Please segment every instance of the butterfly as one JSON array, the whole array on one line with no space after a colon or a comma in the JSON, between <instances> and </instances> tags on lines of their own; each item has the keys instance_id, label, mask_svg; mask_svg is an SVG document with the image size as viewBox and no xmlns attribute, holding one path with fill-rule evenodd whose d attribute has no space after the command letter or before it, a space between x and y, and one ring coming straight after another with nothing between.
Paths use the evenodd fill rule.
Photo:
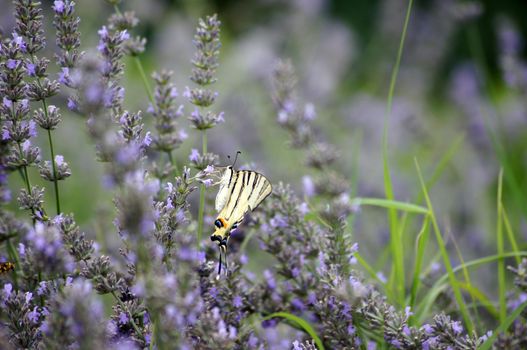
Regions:
<instances>
[{"instance_id":1,"label":"butterfly","mask_svg":"<svg viewBox=\"0 0 527 350\"><path fill-rule=\"evenodd\" d=\"M13 263L9 262L4 262L0 263L0 274L3 274L8 272L14 269L15 267L15 265Z\"/></svg>"},{"instance_id":2,"label":"butterfly","mask_svg":"<svg viewBox=\"0 0 527 350\"><path fill-rule=\"evenodd\" d=\"M218 168L216 173L219 179L216 184L220 185L215 202L215 209L219 213L214 223L215 229L211 236L211 240L218 243L220 250L220 254L219 275L221 272L221 253L224 252L226 264L226 258L227 244L232 230L236 229L243 220L247 212L256 209L260 203L272 193L272 187L270 181L263 175L257 172L249 170L234 170L234 164L230 166Z\"/></svg>"}]
</instances>

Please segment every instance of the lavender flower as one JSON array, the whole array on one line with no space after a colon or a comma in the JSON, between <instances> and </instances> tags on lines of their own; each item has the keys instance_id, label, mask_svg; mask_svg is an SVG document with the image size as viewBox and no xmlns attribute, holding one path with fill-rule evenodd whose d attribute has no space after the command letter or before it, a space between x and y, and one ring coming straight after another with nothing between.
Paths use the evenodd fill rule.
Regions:
<instances>
[{"instance_id":1,"label":"lavender flower","mask_svg":"<svg viewBox=\"0 0 527 350\"><path fill-rule=\"evenodd\" d=\"M155 125L157 133L153 138L153 147L159 151L164 152L171 152L181 144L184 139L178 126L177 120L183 115L183 105L176 106L175 98L177 97L177 92L175 86L170 82L173 72L167 71L152 74L156 84L154 95L155 103L151 112L155 119Z\"/></svg>"},{"instance_id":2,"label":"lavender flower","mask_svg":"<svg viewBox=\"0 0 527 350\"><path fill-rule=\"evenodd\" d=\"M209 107L214 103L218 93L208 89L207 86L216 82L215 73L218 66L218 57L221 44L219 40L221 22L218 20L216 15L212 15L200 20L195 35L194 44L197 50L191 62L194 67L192 71L191 80L201 87L190 89L187 87L183 95L187 98L189 102L199 107L193 111L189 119L195 128L199 130L205 130L210 128L223 121L223 113L214 113L208 110L205 115L201 108Z\"/></svg>"}]
</instances>

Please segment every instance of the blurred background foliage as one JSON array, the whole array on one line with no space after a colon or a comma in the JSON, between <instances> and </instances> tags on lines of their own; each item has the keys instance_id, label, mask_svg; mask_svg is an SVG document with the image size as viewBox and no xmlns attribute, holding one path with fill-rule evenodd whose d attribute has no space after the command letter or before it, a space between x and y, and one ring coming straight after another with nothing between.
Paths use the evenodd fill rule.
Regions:
<instances>
[{"instance_id":1,"label":"blurred background foliage","mask_svg":"<svg viewBox=\"0 0 527 350\"><path fill-rule=\"evenodd\" d=\"M222 23L222 48L218 73L219 109L225 111L225 123L214 129L209 138L209 149L221 155L223 165L238 150L242 151L241 162L265 173L272 181L290 183L301 195L308 171L300 151L288 148L288 135L277 126L270 89L271 72L278 59L289 58L296 67L300 100L314 104L317 115L315 124L321 137L336 145L342 154L338 165L348 177L355 197L384 197L381 150L384 115L390 75L395 59L407 2L400 0L352 1L347 0L161 1L128 0L119 6L124 11L135 11L141 22L138 33L148 38L147 51L140 57L148 74L163 68L173 70L179 93L190 83L193 32L199 16L217 12ZM421 0L415 2L395 93L393 111L389 123L389 155L396 200L413 201L420 192L414 161L416 156L429 179L446 154L451 154L430 194L449 242L455 240L466 260L494 252L497 177L501 166L505 171L505 206L511 216L514 231L525 248L527 204L526 161L527 123L525 47L523 40L527 31L527 3L521 0L488 1ZM71 165L73 176L61 184L64 212L73 212L80 225L106 241L113 240L111 193L105 189L102 166L96 162L94 147L88 140L83 117L67 112L57 134L56 149ZM386 247L389 237L386 215L383 210L363 208L353 223L354 239L361 244L361 253L379 270L383 269L382 247ZM114 9L106 1L78 1L77 11L80 17L83 49L94 52L98 39L97 32ZM131 59L125 67L126 108L144 111L147 128L152 126L147 111L148 101L136 66ZM187 163L191 148L199 148L199 137L184 120L189 137L176 154L178 164ZM9 0L0 0L2 35L8 35L13 25L12 10ZM43 0L46 16L48 49L54 49L54 35L50 12L52 1ZM408 245L412 248L418 226L409 227ZM517 70L510 70L503 59L513 54ZM22 186L17 177L12 175L11 184L14 189ZM207 209L208 225L215 214L211 204ZM32 182L44 185L34 170ZM53 204L49 187L47 205Z\"/></svg>"}]
</instances>

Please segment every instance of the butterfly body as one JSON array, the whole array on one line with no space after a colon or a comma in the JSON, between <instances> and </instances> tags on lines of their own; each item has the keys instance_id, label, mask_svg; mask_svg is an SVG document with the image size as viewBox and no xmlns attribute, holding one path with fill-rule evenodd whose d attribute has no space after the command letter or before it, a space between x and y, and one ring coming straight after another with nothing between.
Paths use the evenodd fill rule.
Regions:
<instances>
[{"instance_id":1,"label":"butterfly body","mask_svg":"<svg viewBox=\"0 0 527 350\"><path fill-rule=\"evenodd\" d=\"M10 271L14 269L15 267L15 265L13 263L9 262L4 262L0 263L0 274L2 274Z\"/></svg>"},{"instance_id":2,"label":"butterfly body","mask_svg":"<svg viewBox=\"0 0 527 350\"><path fill-rule=\"evenodd\" d=\"M237 227L243 220L246 213L255 209L272 191L272 187L268 179L261 174L250 170L234 170L232 166L221 169L223 171L219 183L220 187L215 202L215 208L219 213L215 223L215 231L211 236L211 240L218 242L220 248L226 246L231 231Z\"/></svg>"}]
</instances>

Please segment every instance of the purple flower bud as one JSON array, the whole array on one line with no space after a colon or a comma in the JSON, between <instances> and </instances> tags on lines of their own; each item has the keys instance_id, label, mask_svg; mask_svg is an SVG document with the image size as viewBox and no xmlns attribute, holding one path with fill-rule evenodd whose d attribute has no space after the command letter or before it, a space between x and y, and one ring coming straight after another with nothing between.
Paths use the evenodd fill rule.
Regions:
<instances>
[{"instance_id":1,"label":"purple flower bud","mask_svg":"<svg viewBox=\"0 0 527 350\"><path fill-rule=\"evenodd\" d=\"M36 68L35 64L31 63L27 63L26 66L26 70L28 75L33 77L34 76L36 75Z\"/></svg>"},{"instance_id":2,"label":"purple flower bud","mask_svg":"<svg viewBox=\"0 0 527 350\"><path fill-rule=\"evenodd\" d=\"M291 300L291 304L293 308L299 311L303 311L305 308L305 306L303 302L298 298L295 298Z\"/></svg>"},{"instance_id":3,"label":"purple flower bud","mask_svg":"<svg viewBox=\"0 0 527 350\"><path fill-rule=\"evenodd\" d=\"M40 314L36 305L33 310L27 314L28 319L32 322L35 323L37 323L40 316Z\"/></svg>"},{"instance_id":4,"label":"purple flower bud","mask_svg":"<svg viewBox=\"0 0 527 350\"><path fill-rule=\"evenodd\" d=\"M33 294L30 292L26 292L25 295L25 303L29 303L32 299L33 298Z\"/></svg>"},{"instance_id":5,"label":"purple flower bud","mask_svg":"<svg viewBox=\"0 0 527 350\"><path fill-rule=\"evenodd\" d=\"M183 93L183 97L188 98L186 99L190 99L191 95L191 91L189 87L187 86L186 86L184 91Z\"/></svg>"},{"instance_id":6,"label":"purple flower bud","mask_svg":"<svg viewBox=\"0 0 527 350\"><path fill-rule=\"evenodd\" d=\"M310 291L307 297L308 302L310 305L314 305L317 301L317 297L315 292L311 291L311 293Z\"/></svg>"},{"instance_id":7,"label":"purple flower bud","mask_svg":"<svg viewBox=\"0 0 527 350\"><path fill-rule=\"evenodd\" d=\"M64 164L64 157L61 155L56 155L55 157L55 161L56 165L60 167L61 166Z\"/></svg>"},{"instance_id":8,"label":"purple flower bud","mask_svg":"<svg viewBox=\"0 0 527 350\"><path fill-rule=\"evenodd\" d=\"M42 281L39 283L39 287L37 289L37 295L41 296L42 295L46 293L47 287L47 283L46 281Z\"/></svg>"},{"instance_id":9,"label":"purple flower bud","mask_svg":"<svg viewBox=\"0 0 527 350\"><path fill-rule=\"evenodd\" d=\"M310 176L303 176L302 179L303 188L304 194L308 197L312 197L314 194L315 196L315 186Z\"/></svg>"},{"instance_id":10,"label":"purple flower bud","mask_svg":"<svg viewBox=\"0 0 527 350\"><path fill-rule=\"evenodd\" d=\"M229 326L229 333L228 338L231 339L236 339L237 335L237 329L233 326Z\"/></svg>"},{"instance_id":11,"label":"purple flower bud","mask_svg":"<svg viewBox=\"0 0 527 350\"><path fill-rule=\"evenodd\" d=\"M62 14L64 12L65 6L64 2L61 0L56 0L55 2L54 0L54 4L52 7L54 11L58 14Z\"/></svg>"},{"instance_id":12,"label":"purple flower bud","mask_svg":"<svg viewBox=\"0 0 527 350\"><path fill-rule=\"evenodd\" d=\"M31 144L30 140L29 139L27 140L22 143L22 149L24 152L28 152L30 150Z\"/></svg>"},{"instance_id":13,"label":"purple flower bud","mask_svg":"<svg viewBox=\"0 0 527 350\"><path fill-rule=\"evenodd\" d=\"M5 108L11 108L12 106L12 102L13 101L9 100L5 95L3 99L3 104Z\"/></svg>"},{"instance_id":14,"label":"purple flower bud","mask_svg":"<svg viewBox=\"0 0 527 350\"><path fill-rule=\"evenodd\" d=\"M425 333L430 334L432 334L434 330L433 331L433 327L429 324L425 324L422 326L422 330L423 329Z\"/></svg>"},{"instance_id":15,"label":"purple flower bud","mask_svg":"<svg viewBox=\"0 0 527 350\"><path fill-rule=\"evenodd\" d=\"M145 135L145 136L142 143L143 143L144 146L149 147L152 142L152 138L151 133L149 130Z\"/></svg>"},{"instance_id":16,"label":"purple flower bud","mask_svg":"<svg viewBox=\"0 0 527 350\"><path fill-rule=\"evenodd\" d=\"M200 155L197 149L192 149L190 154L189 159L191 162L197 162L199 161L199 157Z\"/></svg>"},{"instance_id":17,"label":"purple flower bud","mask_svg":"<svg viewBox=\"0 0 527 350\"><path fill-rule=\"evenodd\" d=\"M77 109L77 104L75 100L70 97L67 100L67 105L68 109L72 111L76 111L78 108Z\"/></svg>"},{"instance_id":18,"label":"purple flower bud","mask_svg":"<svg viewBox=\"0 0 527 350\"><path fill-rule=\"evenodd\" d=\"M223 111L219 113L216 120L217 123L223 123L225 122L224 117L224 113Z\"/></svg>"},{"instance_id":19,"label":"purple flower bud","mask_svg":"<svg viewBox=\"0 0 527 350\"><path fill-rule=\"evenodd\" d=\"M4 128L2 131L2 135L1 139L4 141L7 141L11 139L10 132L6 129Z\"/></svg>"},{"instance_id":20,"label":"purple flower bud","mask_svg":"<svg viewBox=\"0 0 527 350\"><path fill-rule=\"evenodd\" d=\"M213 172L214 172L214 166L212 165L208 165L203 171L204 173L209 174Z\"/></svg>"},{"instance_id":21,"label":"purple flower bud","mask_svg":"<svg viewBox=\"0 0 527 350\"><path fill-rule=\"evenodd\" d=\"M129 318L127 314L123 312L120 312L119 316L119 320L118 322L123 325L128 323L129 322Z\"/></svg>"},{"instance_id":22,"label":"purple flower bud","mask_svg":"<svg viewBox=\"0 0 527 350\"><path fill-rule=\"evenodd\" d=\"M356 331L355 327L351 324L349 324L347 328L348 335L353 335L357 332Z\"/></svg>"},{"instance_id":23,"label":"purple flower bud","mask_svg":"<svg viewBox=\"0 0 527 350\"><path fill-rule=\"evenodd\" d=\"M414 314L411 310L411 308L412 307L408 306L405 309L405 313L406 317L409 317Z\"/></svg>"},{"instance_id":24,"label":"purple flower bud","mask_svg":"<svg viewBox=\"0 0 527 350\"><path fill-rule=\"evenodd\" d=\"M236 295L233 299L233 306L236 308L241 308L243 306L243 302L241 297L238 295Z\"/></svg>"},{"instance_id":25,"label":"purple flower bud","mask_svg":"<svg viewBox=\"0 0 527 350\"><path fill-rule=\"evenodd\" d=\"M463 331L463 327L459 321L454 321L452 324L452 328L454 332L456 335L460 335Z\"/></svg>"},{"instance_id":26,"label":"purple flower bud","mask_svg":"<svg viewBox=\"0 0 527 350\"><path fill-rule=\"evenodd\" d=\"M284 228L288 226L288 218L280 214L276 214L273 218L271 218L269 222L272 227L279 228Z\"/></svg>"},{"instance_id":27,"label":"purple flower bud","mask_svg":"<svg viewBox=\"0 0 527 350\"><path fill-rule=\"evenodd\" d=\"M19 243L18 250L20 256L23 257L25 256L25 245L23 243Z\"/></svg>"},{"instance_id":28,"label":"purple flower bud","mask_svg":"<svg viewBox=\"0 0 527 350\"><path fill-rule=\"evenodd\" d=\"M178 134L179 138L182 140L184 140L188 138L188 135L185 130L181 129Z\"/></svg>"},{"instance_id":29,"label":"purple flower bud","mask_svg":"<svg viewBox=\"0 0 527 350\"><path fill-rule=\"evenodd\" d=\"M61 72L59 72L59 79L58 79L61 84L67 84L70 80L69 72L69 68L67 67L62 67Z\"/></svg>"},{"instance_id":30,"label":"purple flower bud","mask_svg":"<svg viewBox=\"0 0 527 350\"><path fill-rule=\"evenodd\" d=\"M101 39L105 39L107 38L109 34L106 26L104 26L97 32Z\"/></svg>"},{"instance_id":31,"label":"purple flower bud","mask_svg":"<svg viewBox=\"0 0 527 350\"><path fill-rule=\"evenodd\" d=\"M12 59L8 59L6 63L6 67L11 70L14 70L17 66L19 61Z\"/></svg>"},{"instance_id":32,"label":"purple flower bud","mask_svg":"<svg viewBox=\"0 0 527 350\"><path fill-rule=\"evenodd\" d=\"M21 101L20 99L20 104L23 108L27 109L29 106L29 100L27 99L22 99Z\"/></svg>"},{"instance_id":33,"label":"purple flower bud","mask_svg":"<svg viewBox=\"0 0 527 350\"><path fill-rule=\"evenodd\" d=\"M242 254L240 257L240 263L243 265L247 264L249 260L247 256L248 255Z\"/></svg>"},{"instance_id":34,"label":"purple flower bud","mask_svg":"<svg viewBox=\"0 0 527 350\"><path fill-rule=\"evenodd\" d=\"M31 120L28 125L29 131L29 136L32 137L36 137L37 133L36 124L33 120Z\"/></svg>"},{"instance_id":35,"label":"purple flower bud","mask_svg":"<svg viewBox=\"0 0 527 350\"><path fill-rule=\"evenodd\" d=\"M13 38L13 42L19 47L21 51L25 52L26 50L26 45L22 37L17 34L18 33L14 33L12 34Z\"/></svg>"},{"instance_id":36,"label":"purple flower bud","mask_svg":"<svg viewBox=\"0 0 527 350\"><path fill-rule=\"evenodd\" d=\"M402 345L399 340L395 339L394 339L390 341L390 344L394 347L398 349L401 349L402 347Z\"/></svg>"},{"instance_id":37,"label":"purple flower bud","mask_svg":"<svg viewBox=\"0 0 527 350\"><path fill-rule=\"evenodd\" d=\"M125 41L129 39L130 37L129 32L128 34L127 30L124 30L120 32L119 36L122 41Z\"/></svg>"},{"instance_id":38,"label":"purple flower bud","mask_svg":"<svg viewBox=\"0 0 527 350\"><path fill-rule=\"evenodd\" d=\"M385 284L387 281L387 280L384 274L382 273L384 272L378 272L377 275L378 279L383 283Z\"/></svg>"},{"instance_id":39,"label":"purple flower bud","mask_svg":"<svg viewBox=\"0 0 527 350\"><path fill-rule=\"evenodd\" d=\"M276 282L272 273L270 270L264 270L263 275L266 280L268 287L273 290L276 289Z\"/></svg>"},{"instance_id":40,"label":"purple flower bud","mask_svg":"<svg viewBox=\"0 0 527 350\"><path fill-rule=\"evenodd\" d=\"M6 298L8 298L11 294L13 288L11 283L6 283L8 284L5 284L3 290L5 299Z\"/></svg>"}]
</instances>

